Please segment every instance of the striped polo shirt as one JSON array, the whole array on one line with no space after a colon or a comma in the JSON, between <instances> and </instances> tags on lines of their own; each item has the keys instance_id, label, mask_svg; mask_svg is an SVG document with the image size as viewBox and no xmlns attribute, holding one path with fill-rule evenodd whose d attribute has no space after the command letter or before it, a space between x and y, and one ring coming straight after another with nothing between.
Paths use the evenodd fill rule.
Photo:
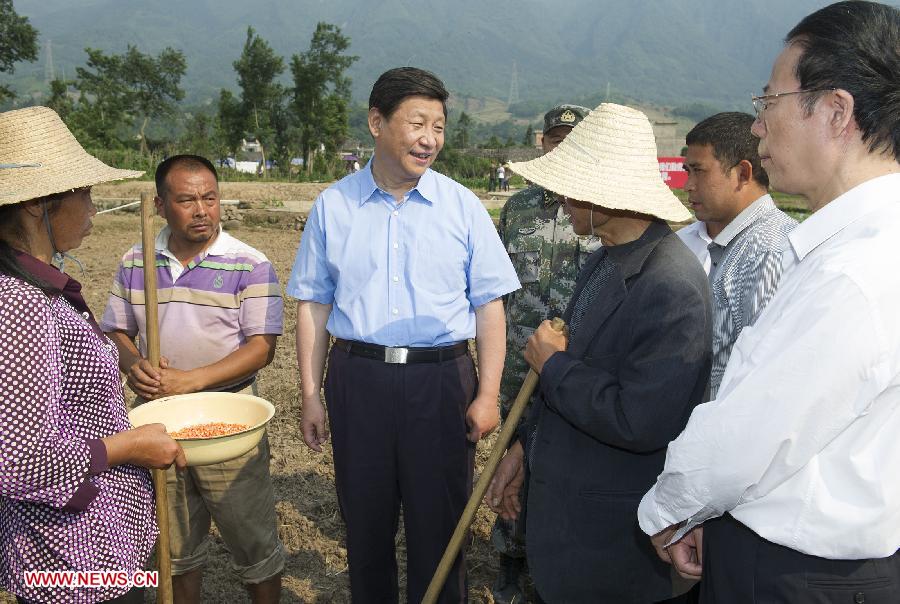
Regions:
<instances>
[{"instance_id":1,"label":"striped polo shirt","mask_svg":"<svg viewBox=\"0 0 900 604\"><path fill-rule=\"evenodd\" d=\"M168 248L170 229L166 226L155 239L155 263L157 275L161 356L166 357L171 367L183 370L191 370L220 360L244 344L250 335L282 334L283 306L280 287L273 267L264 254L231 236L221 229L214 243L184 267ZM142 355L146 356L146 331L143 254L141 245L135 245L124 255L113 283L111 293L100 324L103 331L122 331L133 337L139 335L138 347Z\"/></svg>"}]
</instances>

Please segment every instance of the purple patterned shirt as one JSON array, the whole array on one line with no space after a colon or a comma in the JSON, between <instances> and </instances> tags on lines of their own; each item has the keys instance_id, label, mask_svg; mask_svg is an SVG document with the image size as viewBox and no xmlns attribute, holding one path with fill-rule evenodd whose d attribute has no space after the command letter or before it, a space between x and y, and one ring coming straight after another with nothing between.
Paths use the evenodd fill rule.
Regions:
<instances>
[{"instance_id":1,"label":"purple patterned shirt","mask_svg":"<svg viewBox=\"0 0 900 604\"><path fill-rule=\"evenodd\" d=\"M19 254L19 263L34 275L64 293L49 298L38 289L14 277L0 274L0 556L0 584L9 591L31 601L90 603L110 599L126 593L128 587L78 588L28 587L23 572L31 570L111 570L132 572L143 568L157 537L152 484L147 470L130 465L107 468L106 450L100 438L131 428L126 414L117 361L117 350L101 332L81 294L81 284L29 255Z\"/></svg>"}]
</instances>

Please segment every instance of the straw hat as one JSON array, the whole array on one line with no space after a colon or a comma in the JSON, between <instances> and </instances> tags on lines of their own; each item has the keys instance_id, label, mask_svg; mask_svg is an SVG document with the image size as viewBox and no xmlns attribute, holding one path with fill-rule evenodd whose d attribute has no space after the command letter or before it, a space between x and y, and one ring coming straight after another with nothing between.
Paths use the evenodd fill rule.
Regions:
<instances>
[{"instance_id":1,"label":"straw hat","mask_svg":"<svg viewBox=\"0 0 900 604\"><path fill-rule=\"evenodd\" d=\"M553 151L531 161L510 163L510 168L525 178L555 193L609 209L630 211L654 216L672 222L690 221L691 214L665 184L659 171L656 146L651 124L646 116L638 110L604 102L573 128L566 138Z\"/></svg>"},{"instance_id":2,"label":"straw hat","mask_svg":"<svg viewBox=\"0 0 900 604\"><path fill-rule=\"evenodd\" d=\"M21 202L78 188L87 187L105 182L141 176L144 172L112 168L89 154L83 149L56 113L47 107L31 107L0 113L0 206Z\"/></svg>"}]
</instances>

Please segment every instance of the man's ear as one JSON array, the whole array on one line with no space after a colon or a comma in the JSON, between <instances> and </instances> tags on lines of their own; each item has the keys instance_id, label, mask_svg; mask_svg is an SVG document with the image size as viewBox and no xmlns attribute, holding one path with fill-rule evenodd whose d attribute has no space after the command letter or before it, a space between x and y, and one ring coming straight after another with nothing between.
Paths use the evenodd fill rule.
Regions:
<instances>
[{"instance_id":1,"label":"man's ear","mask_svg":"<svg viewBox=\"0 0 900 604\"><path fill-rule=\"evenodd\" d=\"M368 124L371 135L377 139L380 135L385 118L377 108L373 107L368 110Z\"/></svg>"},{"instance_id":2,"label":"man's ear","mask_svg":"<svg viewBox=\"0 0 900 604\"><path fill-rule=\"evenodd\" d=\"M850 128L855 127L854 113L855 101L852 94L842 89L838 89L824 96L819 102L824 104L830 114L828 118L828 124L834 137L840 136Z\"/></svg>"},{"instance_id":3,"label":"man's ear","mask_svg":"<svg viewBox=\"0 0 900 604\"><path fill-rule=\"evenodd\" d=\"M163 199L158 195L154 197L154 204L158 215L165 218L165 203Z\"/></svg>"},{"instance_id":4,"label":"man's ear","mask_svg":"<svg viewBox=\"0 0 900 604\"><path fill-rule=\"evenodd\" d=\"M738 189L742 188L753 181L753 168L751 162L745 159L741 161L732 168L736 171L736 173L738 180Z\"/></svg>"}]
</instances>

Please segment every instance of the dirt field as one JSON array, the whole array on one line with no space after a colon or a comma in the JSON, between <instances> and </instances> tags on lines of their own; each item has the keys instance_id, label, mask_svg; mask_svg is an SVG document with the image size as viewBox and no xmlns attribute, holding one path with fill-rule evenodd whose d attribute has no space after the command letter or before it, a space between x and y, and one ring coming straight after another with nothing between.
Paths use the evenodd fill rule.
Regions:
<instances>
[{"instance_id":1,"label":"dirt field","mask_svg":"<svg viewBox=\"0 0 900 604\"><path fill-rule=\"evenodd\" d=\"M260 395L276 404L277 412L269 430L272 447L272 466L281 536L287 551L287 563L283 580L283 602L350 602L343 524L339 514L334 488L334 473L330 448L323 454L315 454L303 444L299 428L297 398L297 373L293 347L295 316L293 303L286 303L285 335L279 339L275 361L260 374ZM95 217L93 234L73 253L84 264L84 278L73 265L68 270L83 283L87 301L96 314L101 314L120 255L141 238L138 215L114 213ZM470 597L473 602L492 602L489 587L496 571L488 533L494 515L483 505L473 528L474 537L469 552ZM301 233L274 225L236 228L231 231L235 236L266 253L275 266L283 287L287 279ZM243 602L248 600L244 590L231 574L227 553L218 538L204 580L204 600L208 602ZM225 183L223 197L253 193L264 196L310 194L312 185L283 185L286 189L277 189L270 185L240 189L256 183L238 183L234 189ZM121 185L111 190L97 190L96 195L123 197L135 194ZM401 583L404 579L405 554L401 529L398 539ZM490 441L479 448L479 468L489 452ZM149 187L151 183L133 183L126 186ZM163 222L157 218L157 229Z\"/></svg>"},{"instance_id":2,"label":"dirt field","mask_svg":"<svg viewBox=\"0 0 900 604\"><path fill-rule=\"evenodd\" d=\"M331 183L295 183L273 182L221 182L221 199L232 199L260 204L275 204L290 200L311 201ZM142 191L154 192L155 188L153 181L129 181L120 183L112 183L94 187L92 192L94 197L101 198L132 198L137 199Z\"/></svg>"}]
</instances>

